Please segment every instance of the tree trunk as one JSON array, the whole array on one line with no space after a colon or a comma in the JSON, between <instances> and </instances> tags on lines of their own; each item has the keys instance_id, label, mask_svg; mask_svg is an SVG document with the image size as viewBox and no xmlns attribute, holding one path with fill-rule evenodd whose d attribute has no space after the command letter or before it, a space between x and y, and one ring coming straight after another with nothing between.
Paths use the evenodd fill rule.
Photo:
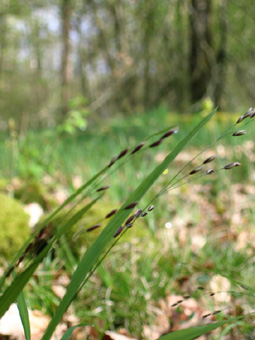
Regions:
<instances>
[{"instance_id":1,"label":"tree trunk","mask_svg":"<svg viewBox=\"0 0 255 340\"><path fill-rule=\"evenodd\" d=\"M224 91L225 80L226 72L226 60L227 38L227 2L226 0L222 0L220 3L220 30L221 38L219 50L217 56L217 70L216 75L217 79L215 80L216 84L215 83L214 98L215 103L221 110L222 104L222 95Z\"/></svg>"},{"instance_id":2,"label":"tree trunk","mask_svg":"<svg viewBox=\"0 0 255 340\"><path fill-rule=\"evenodd\" d=\"M71 66L70 55L71 51L70 32L71 26L70 22L71 16L71 0L62 0L62 41L63 45L62 56L61 82L61 86L62 114L64 118L68 110L68 102L70 98L70 90L71 70Z\"/></svg>"},{"instance_id":3,"label":"tree trunk","mask_svg":"<svg viewBox=\"0 0 255 340\"><path fill-rule=\"evenodd\" d=\"M211 79L213 63L212 62L213 54L210 22L211 18L211 0L191 0L190 15L190 55L189 59L190 69L190 93L192 102L195 102L203 98L207 91Z\"/></svg>"}]
</instances>

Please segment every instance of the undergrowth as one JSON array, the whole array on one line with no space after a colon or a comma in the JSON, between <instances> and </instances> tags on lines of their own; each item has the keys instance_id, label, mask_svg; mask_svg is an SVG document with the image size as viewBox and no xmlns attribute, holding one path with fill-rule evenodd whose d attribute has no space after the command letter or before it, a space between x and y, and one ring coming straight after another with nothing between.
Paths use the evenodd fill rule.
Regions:
<instances>
[{"instance_id":1,"label":"undergrowth","mask_svg":"<svg viewBox=\"0 0 255 340\"><path fill-rule=\"evenodd\" d=\"M150 324L155 316L153 302L164 297L167 291L170 296L172 290L179 291L180 297L166 306L169 323L166 332L171 332L160 339L191 339L226 324L241 326L249 334L249 323L242 320L251 311L244 307L236 313L227 305L221 305L219 301L213 300L210 312L203 314L203 309L195 316L191 313L188 319L192 319L198 324L203 324L205 320L209 320L210 324L175 332L171 327L172 319L180 314L184 304L194 298L198 299L199 292L210 298L220 295L219 291L212 291L209 284L218 278L226 278L230 285L226 289L228 294L238 296L241 305L245 298L253 298L254 293L246 265L253 258L236 251L235 247L227 237L225 246L223 229L215 225L215 217L203 216L203 209L192 215L190 228L184 228L181 221L182 212L174 209L179 193L183 190L185 199L190 201L190 208L194 213L203 200L196 202L197 197L188 188L204 191L207 200L214 202L217 212L223 214L227 229L230 218L226 211L224 199L218 199L214 193L214 185L226 185L225 200L228 201L228 190L231 186L232 179L238 183L231 171L237 171L246 159L239 160L240 150L238 141L252 128L255 110L251 109L223 134L219 131L212 143L201 148L198 154L190 153L187 161L180 161L181 152L200 131L206 133L206 125L215 113L215 110L198 123L186 136L182 137L175 147L168 147L173 151L162 155L158 165L149 173L146 164L146 156L170 140L180 133L178 127L174 126L154 134L137 144L124 149L109 160L102 169L70 195L64 203L49 215L47 219L37 227L36 231L17 254L6 270L1 280L0 313L1 317L17 298L26 338L30 338L29 323L23 290L29 283L35 293L38 288L38 279L45 296L49 293L49 299L44 299L43 306L45 312L52 314L52 319L42 339L50 339L54 331L72 302L77 310L77 314L85 324L90 324L99 317L98 329L125 327L138 336L144 334L144 324ZM120 184L123 203L120 205L113 201L116 207L92 225L86 225L81 232L97 233L93 244L82 253L78 261L74 258L65 235L67 231L80 221L99 200L107 197L112 179ZM53 266L59 267L71 277L64 296L60 300L54 299L48 289L48 282L54 278L47 273ZM122 180L135 162L141 167L142 176L130 181L128 188L123 186ZM236 144L229 155L219 148L221 140L231 143L234 138ZM146 242L139 248L139 231L148 224L148 230L142 233L142 237L146 238ZM97 306L99 302L103 301L105 312L99 316ZM61 218L57 227L53 229L52 220L61 213ZM196 241L192 238L194 224L202 224L196 231ZM223 252L218 251L219 237L223 237ZM37 273L39 267L45 274L41 280ZM172 164L175 159L180 168L176 171ZM36 301L38 295L31 292L32 300ZM158 267L162 268L161 273L156 272ZM151 312L147 307L151 300ZM96 147L92 152L97 155ZM202 254L197 248L204 249ZM153 185L155 190L149 190ZM101 228L106 220L106 226ZM221 264L228 263L228 267ZM159 229L165 226L164 231ZM130 326L129 319L133 320Z\"/></svg>"}]
</instances>

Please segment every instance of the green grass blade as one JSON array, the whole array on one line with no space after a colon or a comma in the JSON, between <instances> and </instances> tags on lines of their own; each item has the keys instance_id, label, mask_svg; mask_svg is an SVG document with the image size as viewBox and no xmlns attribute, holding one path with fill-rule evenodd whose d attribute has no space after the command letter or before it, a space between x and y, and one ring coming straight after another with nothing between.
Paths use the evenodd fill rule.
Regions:
<instances>
[{"instance_id":1,"label":"green grass blade","mask_svg":"<svg viewBox=\"0 0 255 340\"><path fill-rule=\"evenodd\" d=\"M88 326L88 324L78 324L80 325L76 325L72 327L71 327L68 329L60 340L69 340L71 337L73 332L76 328L81 327Z\"/></svg>"},{"instance_id":2,"label":"green grass blade","mask_svg":"<svg viewBox=\"0 0 255 340\"><path fill-rule=\"evenodd\" d=\"M204 334L224 325L225 324L229 323L233 323L243 318L248 315L244 315L238 317L229 319L227 320L214 323L206 325L193 327L172 332L159 338L158 340L192 340Z\"/></svg>"},{"instance_id":3,"label":"green grass blade","mask_svg":"<svg viewBox=\"0 0 255 340\"><path fill-rule=\"evenodd\" d=\"M29 317L27 306L24 294L22 290L17 299L17 306L19 311L20 317L24 331L25 337L26 340L30 340L31 338L30 326ZM14 278L16 277L16 273L14 272L13 271L12 277Z\"/></svg>"},{"instance_id":4,"label":"green grass blade","mask_svg":"<svg viewBox=\"0 0 255 340\"><path fill-rule=\"evenodd\" d=\"M17 304L20 316L24 331L25 337L26 340L30 340L31 338L30 327L29 316L27 307L25 299L24 294L25 293L21 292L18 297L17 300Z\"/></svg>"},{"instance_id":5,"label":"green grass blade","mask_svg":"<svg viewBox=\"0 0 255 340\"><path fill-rule=\"evenodd\" d=\"M33 274L36 269L43 259L45 257L55 241L60 238L67 229L71 227L81 219L85 212L87 212L96 202L100 198L98 197L81 209L67 222L60 229L54 237L50 240L48 244L41 252L33 261L31 265L22 273L16 277L9 287L8 287L0 298L0 319L8 309L12 303L16 300L18 296L25 286Z\"/></svg>"},{"instance_id":6,"label":"green grass blade","mask_svg":"<svg viewBox=\"0 0 255 340\"><path fill-rule=\"evenodd\" d=\"M76 295L84 281L87 275L92 269L108 244L111 242L116 231L122 223L128 216L130 214L130 210L123 209L129 204L140 200L163 172L172 162L176 157L191 140L212 117L217 110L213 110L210 114L203 119L200 123L196 125L190 133L184 138L180 142L174 149L165 159L163 162L152 171L129 197L123 205L110 221L97 239L89 250L85 253L72 277L72 278L65 295L51 321L42 339L43 340L49 340L51 337L56 327L61 320L63 315Z\"/></svg>"}]
</instances>

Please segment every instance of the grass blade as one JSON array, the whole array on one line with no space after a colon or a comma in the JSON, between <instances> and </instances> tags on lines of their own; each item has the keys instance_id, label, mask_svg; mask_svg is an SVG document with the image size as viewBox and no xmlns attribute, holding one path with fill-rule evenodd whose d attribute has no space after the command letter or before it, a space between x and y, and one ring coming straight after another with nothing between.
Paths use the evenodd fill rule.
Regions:
<instances>
[{"instance_id":1,"label":"grass blade","mask_svg":"<svg viewBox=\"0 0 255 340\"><path fill-rule=\"evenodd\" d=\"M123 209L128 205L141 199L153 184L161 175L165 169L169 166L176 157L191 140L212 117L216 113L216 108L198 124L193 129L189 134L180 141L171 153L169 153L163 162L152 171L129 197L127 200L110 221L92 246L85 254L81 260L76 270L73 275L65 295L51 321L42 339L43 340L49 340L51 337L56 327L61 320L63 315L81 287L86 277L102 254L108 244L111 242L116 231L122 223L128 216L130 214L130 210Z\"/></svg>"},{"instance_id":2,"label":"grass blade","mask_svg":"<svg viewBox=\"0 0 255 340\"><path fill-rule=\"evenodd\" d=\"M244 315L237 317L226 320L206 325L193 327L172 332L159 338L158 340L192 340L204 334L224 325L225 324L229 323L233 323L243 318L248 315Z\"/></svg>"},{"instance_id":3,"label":"grass blade","mask_svg":"<svg viewBox=\"0 0 255 340\"><path fill-rule=\"evenodd\" d=\"M69 340L71 337L73 332L76 328L81 327L88 326L88 324L79 324L77 325L76 325L72 327L71 327L68 329L60 340Z\"/></svg>"}]
</instances>

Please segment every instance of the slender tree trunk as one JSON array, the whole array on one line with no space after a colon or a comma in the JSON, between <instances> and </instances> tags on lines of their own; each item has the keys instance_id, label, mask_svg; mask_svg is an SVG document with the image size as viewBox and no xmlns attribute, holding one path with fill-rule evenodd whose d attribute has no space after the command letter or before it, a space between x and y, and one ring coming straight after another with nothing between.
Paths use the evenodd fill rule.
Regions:
<instances>
[{"instance_id":1,"label":"slender tree trunk","mask_svg":"<svg viewBox=\"0 0 255 340\"><path fill-rule=\"evenodd\" d=\"M217 76L214 94L214 100L216 105L220 108L221 108L222 104L222 95L224 91L225 80L226 76L226 61L227 39L227 1L225 0L221 0L220 5L220 30L221 38L220 45L217 57L217 70L216 74Z\"/></svg>"},{"instance_id":2,"label":"slender tree trunk","mask_svg":"<svg viewBox=\"0 0 255 340\"><path fill-rule=\"evenodd\" d=\"M212 50L212 42L210 22L211 16L211 0L191 0L190 15L190 55L189 59L190 63L190 89L191 99L193 103L201 99L206 93L211 79L212 69L213 66L211 62L211 58L210 54Z\"/></svg>"},{"instance_id":3,"label":"slender tree trunk","mask_svg":"<svg viewBox=\"0 0 255 340\"><path fill-rule=\"evenodd\" d=\"M70 90L71 70L71 66L70 55L71 51L70 32L71 26L70 22L71 16L71 0L62 0L62 41L63 47L62 54L62 58L61 81L61 86L62 114L64 118L68 110L68 102L70 98Z\"/></svg>"}]
</instances>

